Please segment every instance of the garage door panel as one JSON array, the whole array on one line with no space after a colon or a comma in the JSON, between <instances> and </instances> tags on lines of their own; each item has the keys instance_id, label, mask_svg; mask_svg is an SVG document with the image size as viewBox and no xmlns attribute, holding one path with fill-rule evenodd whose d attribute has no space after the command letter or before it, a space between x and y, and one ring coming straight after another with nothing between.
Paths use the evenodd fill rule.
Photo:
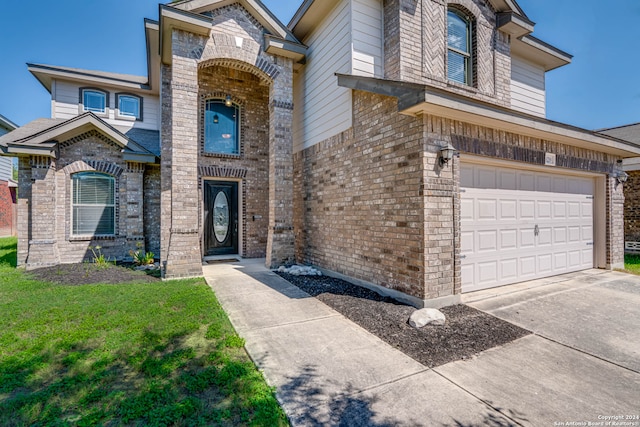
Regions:
<instances>
[{"instance_id":1,"label":"garage door panel","mask_svg":"<svg viewBox=\"0 0 640 427\"><path fill-rule=\"evenodd\" d=\"M495 283L498 277L497 272L497 261L489 261L487 262L481 262L477 264L477 282L482 285L486 284Z\"/></svg>"},{"instance_id":2,"label":"garage door panel","mask_svg":"<svg viewBox=\"0 0 640 427\"><path fill-rule=\"evenodd\" d=\"M553 240L554 244L563 244L567 242L567 227L554 227L553 232Z\"/></svg>"},{"instance_id":3,"label":"garage door panel","mask_svg":"<svg viewBox=\"0 0 640 427\"><path fill-rule=\"evenodd\" d=\"M518 263L516 257L511 259L503 260L500 261L500 277L502 281L516 279L518 276Z\"/></svg>"},{"instance_id":4,"label":"garage door panel","mask_svg":"<svg viewBox=\"0 0 640 427\"><path fill-rule=\"evenodd\" d=\"M549 219L552 217L552 213L551 208L552 205L550 201L539 201L537 204L537 218L540 219Z\"/></svg>"},{"instance_id":5,"label":"garage door panel","mask_svg":"<svg viewBox=\"0 0 640 427\"><path fill-rule=\"evenodd\" d=\"M548 246L552 245L552 230L549 226L549 228L545 228L541 227L540 229L539 227L539 233L537 237L537 245L538 247L543 246Z\"/></svg>"},{"instance_id":6,"label":"garage door panel","mask_svg":"<svg viewBox=\"0 0 640 427\"><path fill-rule=\"evenodd\" d=\"M499 203L500 208L499 209L499 218L501 221L508 220L513 220L517 219L517 200L500 200Z\"/></svg>"},{"instance_id":7,"label":"garage door panel","mask_svg":"<svg viewBox=\"0 0 640 427\"><path fill-rule=\"evenodd\" d=\"M463 292L508 284L593 267L593 179L576 177L571 177L511 169L464 165L462 175L468 186L463 188L461 201L462 219L461 245L462 255ZM474 169L472 174L468 168Z\"/></svg>"},{"instance_id":8,"label":"garage door panel","mask_svg":"<svg viewBox=\"0 0 640 427\"><path fill-rule=\"evenodd\" d=\"M488 252L486 251L494 252L498 249L497 240L497 230L492 230L490 231L481 231L477 233L477 244L478 252Z\"/></svg>"},{"instance_id":9,"label":"garage door panel","mask_svg":"<svg viewBox=\"0 0 640 427\"><path fill-rule=\"evenodd\" d=\"M461 202L461 220L474 220L474 200L464 199Z\"/></svg>"},{"instance_id":10,"label":"garage door panel","mask_svg":"<svg viewBox=\"0 0 640 427\"><path fill-rule=\"evenodd\" d=\"M478 211L477 218L479 220L488 220L495 221L497 218L497 207L496 209L497 202L496 200L486 199L479 199L476 204L477 208L477 213Z\"/></svg>"},{"instance_id":11,"label":"garage door panel","mask_svg":"<svg viewBox=\"0 0 640 427\"><path fill-rule=\"evenodd\" d=\"M500 244L499 249L502 250L516 249L518 247L517 236L517 229L513 229L509 230L499 230L500 236Z\"/></svg>"},{"instance_id":12,"label":"garage door panel","mask_svg":"<svg viewBox=\"0 0 640 427\"><path fill-rule=\"evenodd\" d=\"M553 266L554 270L559 271L565 271L568 266L567 260L568 256L569 255L565 252L561 253L555 253L553 256Z\"/></svg>"}]
</instances>

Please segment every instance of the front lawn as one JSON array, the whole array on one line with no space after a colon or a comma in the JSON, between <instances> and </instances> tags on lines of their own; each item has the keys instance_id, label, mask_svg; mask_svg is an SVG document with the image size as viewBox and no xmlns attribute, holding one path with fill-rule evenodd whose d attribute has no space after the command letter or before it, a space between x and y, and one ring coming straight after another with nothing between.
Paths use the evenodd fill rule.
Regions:
<instances>
[{"instance_id":1,"label":"front lawn","mask_svg":"<svg viewBox=\"0 0 640 427\"><path fill-rule=\"evenodd\" d=\"M148 283L104 284L69 286L39 281L15 267L15 239L0 239L0 426L43 425L61 426L116 425L261 425L270 426L287 425L286 418L273 393L246 354L243 341L234 331L214 295L202 279ZM100 274L100 270L87 270L89 274Z\"/></svg>"},{"instance_id":2,"label":"front lawn","mask_svg":"<svg viewBox=\"0 0 640 427\"><path fill-rule=\"evenodd\" d=\"M634 254L625 254L625 267L624 271L631 274L640 275L640 255Z\"/></svg>"}]
</instances>

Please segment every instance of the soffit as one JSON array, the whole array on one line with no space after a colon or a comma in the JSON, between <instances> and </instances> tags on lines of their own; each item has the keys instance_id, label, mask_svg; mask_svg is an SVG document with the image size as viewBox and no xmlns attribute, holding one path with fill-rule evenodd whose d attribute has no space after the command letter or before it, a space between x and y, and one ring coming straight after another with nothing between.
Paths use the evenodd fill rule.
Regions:
<instances>
[{"instance_id":1,"label":"soffit","mask_svg":"<svg viewBox=\"0 0 640 427\"><path fill-rule=\"evenodd\" d=\"M607 153L623 157L635 157L640 155L640 146L618 139L602 135L592 131L499 107L435 87L404 83L372 78L338 74L338 85L344 87L397 97L399 101L399 113L411 115L427 114L528 136Z\"/></svg>"}]
</instances>

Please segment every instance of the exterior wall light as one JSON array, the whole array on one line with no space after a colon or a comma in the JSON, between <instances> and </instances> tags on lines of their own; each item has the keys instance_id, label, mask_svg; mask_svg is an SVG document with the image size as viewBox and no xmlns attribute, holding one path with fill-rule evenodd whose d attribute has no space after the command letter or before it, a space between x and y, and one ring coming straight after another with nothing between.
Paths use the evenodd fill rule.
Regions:
<instances>
[{"instance_id":1,"label":"exterior wall light","mask_svg":"<svg viewBox=\"0 0 640 427\"><path fill-rule=\"evenodd\" d=\"M230 107L232 106L232 99L230 95L227 95L225 99L225 106Z\"/></svg>"},{"instance_id":2,"label":"exterior wall light","mask_svg":"<svg viewBox=\"0 0 640 427\"><path fill-rule=\"evenodd\" d=\"M440 167L442 168L452 159L455 154L457 150L449 143L448 142L445 146L444 143L442 147L439 151L439 153L438 162Z\"/></svg>"},{"instance_id":3,"label":"exterior wall light","mask_svg":"<svg viewBox=\"0 0 640 427\"><path fill-rule=\"evenodd\" d=\"M628 179L629 175L624 171L620 170L621 171L616 172L615 176L617 183L621 184L625 183Z\"/></svg>"}]
</instances>

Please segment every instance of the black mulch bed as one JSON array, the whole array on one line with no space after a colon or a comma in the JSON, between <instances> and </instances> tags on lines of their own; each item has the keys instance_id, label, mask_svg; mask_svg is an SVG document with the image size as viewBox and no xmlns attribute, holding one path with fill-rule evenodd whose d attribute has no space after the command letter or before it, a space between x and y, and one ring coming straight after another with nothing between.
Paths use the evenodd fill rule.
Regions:
<instances>
[{"instance_id":1,"label":"black mulch bed","mask_svg":"<svg viewBox=\"0 0 640 427\"><path fill-rule=\"evenodd\" d=\"M508 343L531 333L527 330L465 305L457 305L440 309L447 318L445 326L428 326L417 330L408 324L409 317L416 309L370 290L339 279L323 276L295 276L284 273L277 274L334 309L389 344L426 366L433 368L455 360L467 359L485 350Z\"/></svg>"},{"instance_id":2,"label":"black mulch bed","mask_svg":"<svg viewBox=\"0 0 640 427\"><path fill-rule=\"evenodd\" d=\"M31 270L30 273L36 279L64 285L69 285L74 286L88 284L116 284L134 282L156 282L161 279L123 266L118 266L111 264L103 265L99 265L92 263L83 263L81 264L64 264Z\"/></svg>"}]
</instances>

